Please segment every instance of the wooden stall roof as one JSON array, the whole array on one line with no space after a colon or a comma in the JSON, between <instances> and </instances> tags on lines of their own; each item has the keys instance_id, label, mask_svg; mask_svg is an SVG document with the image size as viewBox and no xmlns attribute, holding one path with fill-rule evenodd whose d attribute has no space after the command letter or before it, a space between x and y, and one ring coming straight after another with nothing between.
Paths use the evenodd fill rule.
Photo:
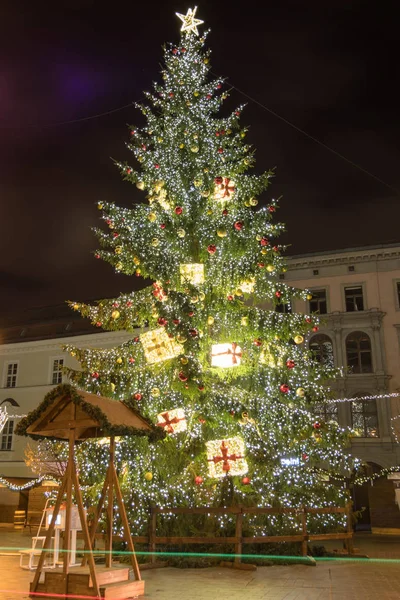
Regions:
<instances>
[{"instance_id":1,"label":"wooden stall roof","mask_svg":"<svg viewBox=\"0 0 400 600\"><path fill-rule=\"evenodd\" d=\"M155 438L162 437L158 428L145 418L122 402L105 397L81 391L68 384L61 384L49 392L39 406L20 421L15 431L17 435L26 435L36 439L45 437L55 439L68 440L70 429L75 429L75 440L116 436L146 435Z\"/></svg>"}]
</instances>

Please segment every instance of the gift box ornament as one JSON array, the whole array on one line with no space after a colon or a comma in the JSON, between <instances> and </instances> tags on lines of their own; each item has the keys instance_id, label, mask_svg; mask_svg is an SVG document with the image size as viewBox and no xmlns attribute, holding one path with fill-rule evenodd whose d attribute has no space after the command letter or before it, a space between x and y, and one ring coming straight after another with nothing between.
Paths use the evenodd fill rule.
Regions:
<instances>
[{"instance_id":1,"label":"gift box ornament","mask_svg":"<svg viewBox=\"0 0 400 600\"><path fill-rule=\"evenodd\" d=\"M242 475L248 472L248 465L244 456L245 450L244 440L238 436L223 440L214 440L206 442L208 467L210 477L219 478L229 475Z\"/></svg>"},{"instance_id":2,"label":"gift box ornament","mask_svg":"<svg viewBox=\"0 0 400 600\"><path fill-rule=\"evenodd\" d=\"M142 345L146 360L148 364L153 364L174 358L183 352L183 347L175 339L171 339L163 327L154 330L148 331L140 335L140 341Z\"/></svg>"},{"instance_id":3,"label":"gift box ornament","mask_svg":"<svg viewBox=\"0 0 400 600\"><path fill-rule=\"evenodd\" d=\"M194 285L198 285L204 283L204 264L198 263L191 264L181 264L180 267L181 283L189 282Z\"/></svg>"},{"instance_id":4,"label":"gift box ornament","mask_svg":"<svg viewBox=\"0 0 400 600\"><path fill-rule=\"evenodd\" d=\"M238 366L241 364L242 354L241 348L235 343L225 343L223 344L216 344L212 346L211 366L217 367L221 367L225 368L227 367Z\"/></svg>"},{"instance_id":5,"label":"gift box ornament","mask_svg":"<svg viewBox=\"0 0 400 600\"><path fill-rule=\"evenodd\" d=\"M239 289L244 293L253 293L255 288L255 282L256 284L255 278L248 278L250 279L244 281L239 285Z\"/></svg>"},{"instance_id":6,"label":"gift box ornament","mask_svg":"<svg viewBox=\"0 0 400 600\"><path fill-rule=\"evenodd\" d=\"M185 416L184 410L182 408L178 408L167 411L161 413L157 415L157 426L163 429L169 434L178 433L187 430L187 422Z\"/></svg>"},{"instance_id":7,"label":"gift box ornament","mask_svg":"<svg viewBox=\"0 0 400 600\"><path fill-rule=\"evenodd\" d=\"M216 177L215 180L214 199L220 202L231 201L235 193L235 185L233 181L229 178L225 177Z\"/></svg>"}]
</instances>

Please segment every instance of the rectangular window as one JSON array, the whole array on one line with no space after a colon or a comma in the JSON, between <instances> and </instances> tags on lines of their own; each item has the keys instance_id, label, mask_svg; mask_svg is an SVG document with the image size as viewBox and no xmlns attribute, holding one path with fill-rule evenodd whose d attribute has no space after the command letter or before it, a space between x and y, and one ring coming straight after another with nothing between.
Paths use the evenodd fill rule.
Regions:
<instances>
[{"instance_id":1,"label":"rectangular window","mask_svg":"<svg viewBox=\"0 0 400 600\"><path fill-rule=\"evenodd\" d=\"M312 298L309 302L309 311L313 313L323 314L327 314L327 297L325 288L320 290L312 290Z\"/></svg>"},{"instance_id":2,"label":"rectangular window","mask_svg":"<svg viewBox=\"0 0 400 600\"><path fill-rule=\"evenodd\" d=\"M281 303L276 305L275 310L277 312L286 314L292 312L291 304L289 303Z\"/></svg>"},{"instance_id":3,"label":"rectangular window","mask_svg":"<svg viewBox=\"0 0 400 600\"><path fill-rule=\"evenodd\" d=\"M5 387L8 388L12 388L16 387L17 378L18 364L19 363L8 363L6 366L6 376Z\"/></svg>"},{"instance_id":4,"label":"rectangular window","mask_svg":"<svg viewBox=\"0 0 400 600\"><path fill-rule=\"evenodd\" d=\"M62 381L63 371L62 371L64 364L64 360L63 358L59 358L57 359L53 359L52 368L52 384L55 385L62 383Z\"/></svg>"},{"instance_id":5,"label":"rectangular window","mask_svg":"<svg viewBox=\"0 0 400 600\"><path fill-rule=\"evenodd\" d=\"M344 291L345 291L345 296L346 312L364 311L363 289L362 286L356 286L354 287L346 287Z\"/></svg>"},{"instance_id":6,"label":"rectangular window","mask_svg":"<svg viewBox=\"0 0 400 600\"><path fill-rule=\"evenodd\" d=\"M337 424L338 420L338 404L331 402L327 403L318 403L315 407L314 413L316 418L324 422L335 421Z\"/></svg>"},{"instance_id":7,"label":"rectangular window","mask_svg":"<svg viewBox=\"0 0 400 600\"><path fill-rule=\"evenodd\" d=\"M352 422L352 427L357 437L370 438L379 437L377 409L376 400L360 400L351 402Z\"/></svg>"},{"instance_id":8,"label":"rectangular window","mask_svg":"<svg viewBox=\"0 0 400 600\"><path fill-rule=\"evenodd\" d=\"M1 436L0 451L12 451L12 445L14 426L14 421L9 419L4 426L3 431Z\"/></svg>"}]
</instances>

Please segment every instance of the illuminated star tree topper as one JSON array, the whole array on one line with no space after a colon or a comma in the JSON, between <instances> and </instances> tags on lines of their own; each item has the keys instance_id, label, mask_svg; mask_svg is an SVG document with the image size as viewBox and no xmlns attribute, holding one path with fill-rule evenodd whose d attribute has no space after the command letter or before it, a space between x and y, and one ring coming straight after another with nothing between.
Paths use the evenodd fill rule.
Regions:
<instances>
[{"instance_id":1,"label":"illuminated star tree topper","mask_svg":"<svg viewBox=\"0 0 400 600\"><path fill-rule=\"evenodd\" d=\"M194 18L197 10L197 6L195 6L194 9L188 9L187 13L188 14L184 15L180 13L175 13L181 20L183 24L181 28L181 32L185 32L189 33L192 32L196 35L200 35L198 31L197 26L204 23L204 21Z\"/></svg>"}]
</instances>

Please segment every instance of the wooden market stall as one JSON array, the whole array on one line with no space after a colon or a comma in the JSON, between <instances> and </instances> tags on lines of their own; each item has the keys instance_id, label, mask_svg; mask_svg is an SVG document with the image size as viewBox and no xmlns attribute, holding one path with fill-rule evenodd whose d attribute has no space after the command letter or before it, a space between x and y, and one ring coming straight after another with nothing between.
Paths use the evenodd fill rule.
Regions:
<instances>
[{"instance_id":1,"label":"wooden market stall","mask_svg":"<svg viewBox=\"0 0 400 600\"><path fill-rule=\"evenodd\" d=\"M35 439L46 438L69 441L69 456L66 470L60 485L35 575L30 588L31 597L40 598L62 597L69 595L92 596L123 599L144 594L144 583L141 578L114 461L115 447L115 436L134 435L159 435L159 430L122 402L80 391L69 385L60 385L49 393L40 405L19 423L16 434L27 435ZM91 438L109 438L109 462L102 491L90 533L87 524L75 459L75 444ZM129 567L121 568L112 564L112 537L114 492L122 520L124 537L130 552L131 564L135 580L130 579ZM42 582L41 577L56 525L60 522L60 510L64 496L66 496L63 520L64 540L62 567L45 570ZM69 560L73 506L73 490L85 545L85 552L81 567L72 567ZM95 568L93 543L98 522L106 497L107 501L107 541L105 566Z\"/></svg>"}]
</instances>

